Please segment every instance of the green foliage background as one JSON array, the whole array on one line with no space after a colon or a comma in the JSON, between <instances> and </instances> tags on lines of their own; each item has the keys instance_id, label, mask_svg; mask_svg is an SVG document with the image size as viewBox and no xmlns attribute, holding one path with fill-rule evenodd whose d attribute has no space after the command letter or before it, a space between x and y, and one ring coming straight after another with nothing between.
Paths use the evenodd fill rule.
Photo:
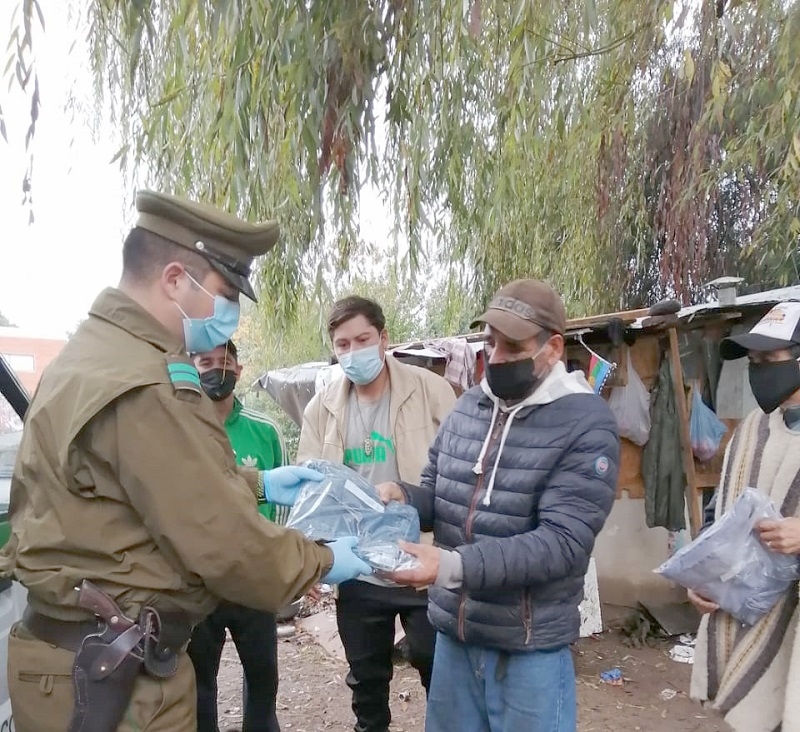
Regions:
<instances>
[{"instance_id":1,"label":"green foliage background","mask_svg":"<svg viewBox=\"0 0 800 732\"><path fill-rule=\"evenodd\" d=\"M284 231L279 248L259 265L263 304L257 316L258 362L264 368L327 354L323 315L335 294L359 289L386 304L394 340L464 331L471 315L499 285L519 275L546 278L563 293L571 316L644 306L669 296L687 303L704 298L703 284L722 274L743 276L752 290L800 280L800 0L476 0L332 2L325 0L69 0L76 35L88 38L88 61L95 80L97 114L120 133L120 170L135 182L198 196L253 219L278 218ZM34 138L39 106L34 52L44 18L37 0L14 0L19 7L10 31L4 75L31 95L31 122L26 144ZM376 194L388 208L381 245L368 241L359 223Z\"/></svg>"}]
</instances>

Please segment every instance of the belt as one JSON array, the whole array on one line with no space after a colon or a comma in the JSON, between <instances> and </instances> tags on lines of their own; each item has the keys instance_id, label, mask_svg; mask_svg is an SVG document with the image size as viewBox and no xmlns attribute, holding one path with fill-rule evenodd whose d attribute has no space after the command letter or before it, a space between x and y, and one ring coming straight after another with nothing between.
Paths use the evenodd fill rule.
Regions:
<instances>
[{"instance_id":1,"label":"belt","mask_svg":"<svg viewBox=\"0 0 800 732\"><path fill-rule=\"evenodd\" d=\"M75 621L64 621L55 619L37 612L28 605L23 612L22 622L26 629L41 641L76 653L86 636L100 633L106 624L99 620Z\"/></svg>"},{"instance_id":2,"label":"belt","mask_svg":"<svg viewBox=\"0 0 800 732\"><path fill-rule=\"evenodd\" d=\"M86 636L101 633L105 627L105 623L98 619L83 621L63 621L38 613L28 605L24 610L22 621L27 630L40 640L66 650L77 652ZM190 639L193 628L186 613L160 613L160 635L163 643L171 645L173 650L178 650Z\"/></svg>"}]
</instances>

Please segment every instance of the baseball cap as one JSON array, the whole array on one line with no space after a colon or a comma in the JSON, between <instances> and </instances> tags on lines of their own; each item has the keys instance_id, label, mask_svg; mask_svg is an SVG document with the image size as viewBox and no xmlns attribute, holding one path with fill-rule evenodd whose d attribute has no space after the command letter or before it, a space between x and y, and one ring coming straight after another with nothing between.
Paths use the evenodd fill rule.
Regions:
<instances>
[{"instance_id":1,"label":"baseball cap","mask_svg":"<svg viewBox=\"0 0 800 732\"><path fill-rule=\"evenodd\" d=\"M764 352L787 348L800 343L800 301L789 301L776 304L749 332L723 339L720 345L720 355L723 360L731 360L741 358L747 355L749 350Z\"/></svg>"},{"instance_id":2,"label":"baseball cap","mask_svg":"<svg viewBox=\"0 0 800 732\"><path fill-rule=\"evenodd\" d=\"M563 335L566 328L566 312L562 297L549 285L542 281L531 279L519 279L511 282L500 289L491 300L485 312L472 322L471 328L481 324L488 324L508 338L515 341L522 341L535 336L543 330L547 330Z\"/></svg>"}]
</instances>

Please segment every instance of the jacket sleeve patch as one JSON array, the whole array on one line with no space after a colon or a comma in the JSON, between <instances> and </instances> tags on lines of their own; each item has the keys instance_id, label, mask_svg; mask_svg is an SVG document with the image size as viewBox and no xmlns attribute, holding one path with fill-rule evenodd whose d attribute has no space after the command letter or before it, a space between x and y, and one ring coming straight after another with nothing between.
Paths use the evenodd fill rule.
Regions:
<instances>
[{"instance_id":1,"label":"jacket sleeve patch","mask_svg":"<svg viewBox=\"0 0 800 732\"><path fill-rule=\"evenodd\" d=\"M603 455L596 458L594 462L594 470L597 475L601 477L605 476L608 472L610 467L610 461L608 457Z\"/></svg>"}]
</instances>

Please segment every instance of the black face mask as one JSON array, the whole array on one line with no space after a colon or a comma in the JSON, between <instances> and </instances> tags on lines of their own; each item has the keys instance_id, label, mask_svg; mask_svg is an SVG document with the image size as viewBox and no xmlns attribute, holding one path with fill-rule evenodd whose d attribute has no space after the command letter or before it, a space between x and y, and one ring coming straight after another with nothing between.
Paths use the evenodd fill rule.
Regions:
<instances>
[{"instance_id":1,"label":"black face mask","mask_svg":"<svg viewBox=\"0 0 800 732\"><path fill-rule=\"evenodd\" d=\"M794 359L776 362L754 363L749 364L749 382L756 401L762 410L767 413L771 413L776 409L789 397L800 388L800 364Z\"/></svg>"},{"instance_id":2,"label":"black face mask","mask_svg":"<svg viewBox=\"0 0 800 732\"><path fill-rule=\"evenodd\" d=\"M206 394L214 401L221 401L228 397L233 391L236 383L236 371L229 369L212 369L200 374L200 379L202 387Z\"/></svg>"},{"instance_id":3,"label":"black face mask","mask_svg":"<svg viewBox=\"0 0 800 732\"><path fill-rule=\"evenodd\" d=\"M542 380L534 372L534 362L532 358L525 358L520 360L495 364L489 363L488 355L485 355L486 364L485 371L487 382L493 394L500 399L507 401L521 400L530 395Z\"/></svg>"}]
</instances>

